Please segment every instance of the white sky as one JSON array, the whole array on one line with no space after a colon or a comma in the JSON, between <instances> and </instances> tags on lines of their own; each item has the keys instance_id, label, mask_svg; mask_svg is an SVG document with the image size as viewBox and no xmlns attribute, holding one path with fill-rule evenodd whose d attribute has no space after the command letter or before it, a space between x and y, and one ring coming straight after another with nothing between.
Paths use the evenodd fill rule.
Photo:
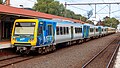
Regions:
<instances>
[{"instance_id":1,"label":"white sky","mask_svg":"<svg viewBox=\"0 0 120 68\"><path fill-rule=\"evenodd\" d=\"M95 6L93 5L80 5L74 6L76 5L72 6L67 6L67 9L69 9L77 14L82 14L80 15L86 16L87 15L87 11L93 10L93 14L91 18L89 19L94 20L98 20L96 21L101 20L104 18L102 17L109 16L109 8L107 5L98 5L96 6L97 10L96 9L97 13L96 18L95 17ZM56 1L61 1L59 2L64 4L65 2L70 3L101 3L108 2L106 3L111 2L109 3L116 2L120 2L120 0L58 0ZM11 6L17 7L21 7L18 5L23 5L23 7L28 8L28 7L31 8L32 8L32 7L36 1L37 0L11 0L10 2ZM120 5L118 4L116 5L111 5L111 12L118 10L120 10ZM117 12L111 13L110 17L111 15L111 17L115 17L118 18L118 16L120 20L120 11ZM98 14L100 13L108 13L106 14ZM103 8L105 9L102 9Z\"/></svg>"}]
</instances>

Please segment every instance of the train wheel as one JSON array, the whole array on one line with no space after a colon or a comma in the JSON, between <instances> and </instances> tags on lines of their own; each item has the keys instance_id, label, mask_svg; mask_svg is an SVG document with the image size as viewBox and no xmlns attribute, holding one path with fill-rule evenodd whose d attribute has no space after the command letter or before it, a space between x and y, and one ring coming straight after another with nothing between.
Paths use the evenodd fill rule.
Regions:
<instances>
[{"instance_id":1,"label":"train wheel","mask_svg":"<svg viewBox=\"0 0 120 68\"><path fill-rule=\"evenodd\" d=\"M42 48L38 48L38 53L41 54L42 52Z\"/></svg>"},{"instance_id":2,"label":"train wheel","mask_svg":"<svg viewBox=\"0 0 120 68\"><path fill-rule=\"evenodd\" d=\"M47 52L45 51L46 47L43 47L42 49L42 53L40 54L45 54Z\"/></svg>"},{"instance_id":3,"label":"train wheel","mask_svg":"<svg viewBox=\"0 0 120 68\"><path fill-rule=\"evenodd\" d=\"M45 51L46 54L48 51L48 46L46 46L44 51Z\"/></svg>"},{"instance_id":4,"label":"train wheel","mask_svg":"<svg viewBox=\"0 0 120 68\"><path fill-rule=\"evenodd\" d=\"M53 46L53 51L57 50L56 49L56 46L54 44Z\"/></svg>"},{"instance_id":5,"label":"train wheel","mask_svg":"<svg viewBox=\"0 0 120 68\"><path fill-rule=\"evenodd\" d=\"M72 45L72 41L69 41L69 45Z\"/></svg>"},{"instance_id":6,"label":"train wheel","mask_svg":"<svg viewBox=\"0 0 120 68\"><path fill-rule=\"evenodd\" d=\"M27 55L30 54L30 50L27 50L23 53Z\"/></svg>"},{"instance_id":7,"label":"train wheel","mask_svg":"<svg viewBox=\"0 0 120 68\"><path fill-rule=\"evenodd\" d=\"M52 51L52 46L50 44L49 51Z\"/></svg>"},{"instance_id":8,"label":"train wheel","mask_svg":"<svg viewBox=\"0 0 120 68\"><path fill-rule=\"evenodd\" d=\"M47 52L51 51L50 50L50 47L48 45L46 48Z\"/></svg>"}]
</instances>

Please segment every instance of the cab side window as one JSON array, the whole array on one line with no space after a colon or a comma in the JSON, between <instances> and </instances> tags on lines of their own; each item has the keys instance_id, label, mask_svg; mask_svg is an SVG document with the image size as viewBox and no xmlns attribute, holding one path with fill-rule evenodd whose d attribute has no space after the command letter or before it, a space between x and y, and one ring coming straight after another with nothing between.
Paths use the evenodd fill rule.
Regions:
<instances>
[{"instance_id":1,"label":"cab side window","mask_svg":"<svg viewBox=\"0 0 120 68\"><path fill-rule=\"evenodd\" d=\"M52 25L48 25L48 35L52 35Z\"/></svg>"},{"instance_id":2,"label":"cab side window","mask_svg":"<svg viewBox=\"0 0 120 68\"><path fill-rule=\"evenodd\" d=\"M42 31L43 29L41 25L38 29L38 35L42 34Z\"/></svg>"},{"instance_id":3,"label":"cab side window","mask_svg":"<svg viewBox=\"0 0 120 68\"><path fill-rule=\"evenodd\" d=\"M57 35L59 35L59 27L57 25L56 30Z\"/></svg>"}]
</instances>

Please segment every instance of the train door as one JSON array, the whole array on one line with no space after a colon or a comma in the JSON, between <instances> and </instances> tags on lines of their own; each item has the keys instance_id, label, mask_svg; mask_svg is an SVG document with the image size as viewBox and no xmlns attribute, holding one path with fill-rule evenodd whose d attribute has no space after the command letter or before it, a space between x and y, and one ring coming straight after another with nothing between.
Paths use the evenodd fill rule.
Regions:
<instances>
[{"instance_id":1,"label":"train door","mask_svg":"<svg viewBox=\"0 0 120 68\"><path fill-rule=\"evenodd\" d=\"M73 39L73 26L71 26L71 39Z\"/></svg>"},{"instance_id":2,"label":"train door","mask_svg":"<svg viewBox=\"0 0 120 68\"><path fill-rule=\"evenodd\" d=\"M37 43L38 41L38 45L39 45L43 43L43 24L40 24L38 28L38 36L37 39L38 37Z\"/></svg>"},{"instance_id":3,"label":"train door","mask_svg":"<svg viewBox=\"0 0 120 68\"><path fill-rule=\"evenodd\" d=\"M83 26L83 38L86 38L86 26Z\"/></svg>"},{"instance_id":4,"label":"train door","mask_svg":"<svg viewBox=\"0 0 120 68\"><path fill-rule=\"evenodd\" d=\"M90 26L86 26L86 38L90 37L89 36Z\"/></svg>"},{"instance_id":5,"label":"train door","mask_svg":"<svg viewBox=\"0 0 120 68\"><path fill-rule=\"evenodd\" d=\"M101 27L98 27L99 34L101 34L102 30Z\"/></svg>"},{"instance_id":6,"label":"train door","mask_svg":"<svg viewBox=\"0 0 120 68\"><path fill-rule=\"evenodd\" d=\"M44 44L48 44L52 43L54 39L54 35L53 30L54 32L53 28L53 24L51 23L48 24L47 22L46 26L43 27L46 27L44 33Z\"/></svg>"}]
</instances>

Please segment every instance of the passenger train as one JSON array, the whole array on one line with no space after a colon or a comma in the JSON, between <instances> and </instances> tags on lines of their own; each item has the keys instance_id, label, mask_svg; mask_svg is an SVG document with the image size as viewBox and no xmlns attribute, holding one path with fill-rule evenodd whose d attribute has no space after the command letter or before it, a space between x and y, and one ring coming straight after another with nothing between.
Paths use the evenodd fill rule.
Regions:
<instances>
[{"instance_id":1,"label":"passenger train","mask_svg":"<svg viewBox=\"0 0 120 68\"><path fill-rule=\"evenodd\" d=\"M79 43L85 41L87 39L96 38L110 34L115 33L115 28L99 26L95 26L90 24L86 24L74 23L70 21L64 21L66 20L60 21L55 20L41 19L18 19L16 20L15 20L12 32L11 41L12 46L16 47L16 51L22 53L27 53L27 54L31 51L37 51L39 53L43 54L48 52L53 51L56 49L56 45L59 44L66 43L67 45L71 45L73 43Z\"/></svg>"}]
</instances>

